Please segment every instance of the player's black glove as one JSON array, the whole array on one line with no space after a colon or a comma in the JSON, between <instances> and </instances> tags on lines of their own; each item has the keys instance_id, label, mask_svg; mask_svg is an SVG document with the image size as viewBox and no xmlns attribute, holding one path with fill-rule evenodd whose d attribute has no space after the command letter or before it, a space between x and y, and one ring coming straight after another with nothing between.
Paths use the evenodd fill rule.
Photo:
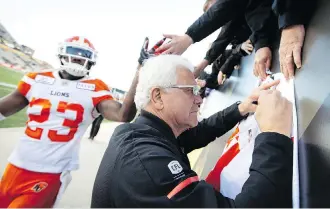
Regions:
<instances>
[{"instance_id":1,"label":"player's black glove","mask_svg":"<svg viewBox=\"0 0 330 209\"><path fill-rule=\"evenodd\" d=\"M164 38L156 43L150 50L148 50L149 40L149 39L147 36L144 41L143 45L140 52L140 56L138 60L139 64L142 65L143 65L144 62L151 57L159 55L159 53L155 53L156 49L160 47L164 42L166 38Z\"/></svg>"}]
</instances>

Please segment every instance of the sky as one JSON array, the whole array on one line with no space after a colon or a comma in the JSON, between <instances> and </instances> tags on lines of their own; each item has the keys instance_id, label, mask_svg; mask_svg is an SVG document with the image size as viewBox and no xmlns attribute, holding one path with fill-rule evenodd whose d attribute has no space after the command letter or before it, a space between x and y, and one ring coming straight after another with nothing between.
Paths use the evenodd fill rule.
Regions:
<instances>
[{"instance_id":1,"label":"sky","mask_svg":"<svg viewBox=\"0 0 330 209\"><path fill-rule=\"evenodd\" d=\"M118 88L127 91L133 79L138 62L139 53L145 37L149 37L151 46L166 34L184 34L188 27L202 14L203 0L92 0L11 0L1 2L0 13L0 21L16 40L20 44L27 45L35 50L34 57L48 62L56 69L59 65L56 55L58 44L62 41L72 36L84 36L92 42L98 52L98 58L96 66L92 70L91 75L101 79L113 88ZM202 41L191 46L182 56L186 57L195 65L203 59L210 43L216 38L216 32Z\"/></svg>"}]
</instances>

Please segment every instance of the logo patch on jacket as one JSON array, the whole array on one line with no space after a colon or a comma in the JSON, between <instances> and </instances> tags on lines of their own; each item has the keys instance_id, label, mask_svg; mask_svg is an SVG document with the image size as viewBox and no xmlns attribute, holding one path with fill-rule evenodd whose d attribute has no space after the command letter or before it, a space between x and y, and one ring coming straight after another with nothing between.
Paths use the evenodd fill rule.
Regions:
<instances>
[{"instance_id":1,"label":"logo patch on jacket","mask_svg":"<svg viewBox=\"0 0 330 209\"><path fill-rule=\"evenodd\" d=\"M178 161L174 160L175 161L171 161L168 165L168 169L169 168L172 174L177 174L181 172L182 172L183 168L182 167L179 163Z\"/></svg>"},{"instance_id":2,"label":"logo patch on jacket","mask_svg":"<svg viewBox=\"0 0 330 209\"><path fill-rule=\"evenodd\" d=\"M33 186L32 189L35 193L38 193L46 188L48 185L46 182L39 182Z\"/></svg>"}]
</instances>

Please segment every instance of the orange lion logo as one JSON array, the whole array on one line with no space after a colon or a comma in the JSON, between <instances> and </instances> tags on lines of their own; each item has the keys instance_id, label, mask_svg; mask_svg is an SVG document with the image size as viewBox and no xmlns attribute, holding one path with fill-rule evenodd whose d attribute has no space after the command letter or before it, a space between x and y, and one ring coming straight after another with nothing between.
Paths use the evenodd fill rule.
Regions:
<instances>
[{"instance_id":1,"label":"orange lion logo","mask_svg":"<svg viewBox=\"0 0 330 209\"><path fill-rule=\"evenodd\" d=\"M39 182L33 186L32 189L35 193L38 193L46 188L48 185L46 182Z\"/></svg>"}]
</instances>

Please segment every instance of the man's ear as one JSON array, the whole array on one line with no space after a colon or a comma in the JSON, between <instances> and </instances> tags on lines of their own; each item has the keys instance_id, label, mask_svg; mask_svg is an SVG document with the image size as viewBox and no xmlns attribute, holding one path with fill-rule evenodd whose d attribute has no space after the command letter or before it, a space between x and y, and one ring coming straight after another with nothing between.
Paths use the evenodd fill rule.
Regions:
<instances>
[{"instance_id":1,"label":"man's ear","mask_svg":"<svg viewBox=\"0 0 330 209\"><path fill-rule=\"evenodd\" d=\"M151 96L150 101L156 109L160 110L164 108L163 101L161 95L161 89L157 87L151 89Z\"/></svg>"}]
</instances>

